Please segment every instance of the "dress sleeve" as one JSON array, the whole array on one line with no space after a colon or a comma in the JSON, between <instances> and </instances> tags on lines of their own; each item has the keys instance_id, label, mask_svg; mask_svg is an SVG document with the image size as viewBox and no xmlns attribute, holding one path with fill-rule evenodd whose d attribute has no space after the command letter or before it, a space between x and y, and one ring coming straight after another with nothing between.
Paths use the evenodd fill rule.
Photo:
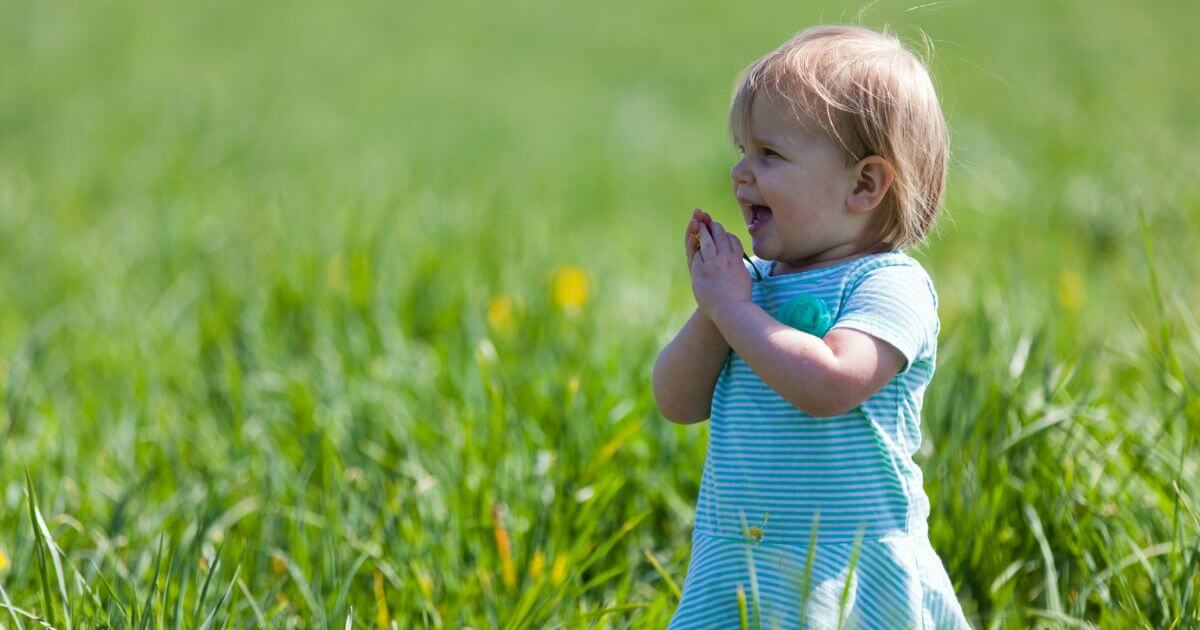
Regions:
<instances>
[{"instance_id":1,"label":"dress sleeve","mask_svg":"<svg viewBox=\"0 0 1200 630\"><path fill-rule=\"evenodd\" d=\"M872 269L864 274L850 290L844 301L837 319L831 328L849 328L866 333L883 341L899 350L904 357L906 363L899 373L905 373L914 362L932 352L939 328L937 313L937 297L931 281L925 271L918 266L904 265L890 265Z\"/></svg>"}]
</instances>

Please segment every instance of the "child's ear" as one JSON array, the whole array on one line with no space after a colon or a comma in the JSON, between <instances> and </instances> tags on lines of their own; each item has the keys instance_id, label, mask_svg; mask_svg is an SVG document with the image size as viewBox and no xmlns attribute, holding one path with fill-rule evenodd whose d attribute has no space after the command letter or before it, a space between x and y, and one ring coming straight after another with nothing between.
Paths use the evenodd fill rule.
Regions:
<instances>
[{"instance_id":1,"label":"child's ear","mask_svg":"<svg viewBox=\"0 0 1200 630\"><path fill-rule=\"evenodd\" d=\"M859 161L853 168L855 180L853 187L847 199L847 208L853 213L863 213L871 211L880 204L894 180L894 172L889 162L879 155L871 155Z\"/></svg>"}]
</instances>

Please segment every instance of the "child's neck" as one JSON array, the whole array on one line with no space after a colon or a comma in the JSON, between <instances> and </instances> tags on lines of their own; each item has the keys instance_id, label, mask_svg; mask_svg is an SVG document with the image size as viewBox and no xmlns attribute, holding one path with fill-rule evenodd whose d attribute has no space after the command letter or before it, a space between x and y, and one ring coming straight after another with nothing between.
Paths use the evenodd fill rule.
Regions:
<instances>
[{"instance_id":1,"label":"child's neck","mask_svg":"<svg viewBox=\"0 0 1200 630\"><path fill-rule=\"evenodd\" d=\"M858 244L844 253L833 250L828 250L800 260L790 261L779 260L773 265L771 275L778 276L818 269L848 261L871 254L889 251L893 248L885 243L875 243L867 245Z\"/></svg>"}]
</instances>

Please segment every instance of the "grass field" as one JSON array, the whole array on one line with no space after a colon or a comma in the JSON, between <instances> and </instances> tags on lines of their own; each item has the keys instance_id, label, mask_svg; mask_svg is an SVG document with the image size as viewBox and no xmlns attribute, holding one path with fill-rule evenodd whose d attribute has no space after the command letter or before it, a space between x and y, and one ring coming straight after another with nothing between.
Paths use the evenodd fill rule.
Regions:
<instances>
[{"instance_id":1,"label":"grass field","mask_svg":"<svg viewBox=\"0 0 1200 630\"><path fill-rule=\"evenodd\" d=\"M663 627L683 582L707 428L674 426L657 414L649 382L653 359L694 308L679 241L693 206L737 225L727 174L735 158L723 128L736 71L804 26L855 19L855 11L803 3L486 3L73 3L1 1L0 21L0 625L22 627L140 626ZM933 67L951 126L954 161L942 227L917 253L940 289L942 332L937 373L925 401L922 464L932 505L931 536L971 620L979 626L1196 627L1200 622L1200 330L1194 309L1200 302L1200 150L1200 58L1193 53L1200 3L1016 2L874 3L862 21L935 40Z\"/></svg>"}]
</instances>

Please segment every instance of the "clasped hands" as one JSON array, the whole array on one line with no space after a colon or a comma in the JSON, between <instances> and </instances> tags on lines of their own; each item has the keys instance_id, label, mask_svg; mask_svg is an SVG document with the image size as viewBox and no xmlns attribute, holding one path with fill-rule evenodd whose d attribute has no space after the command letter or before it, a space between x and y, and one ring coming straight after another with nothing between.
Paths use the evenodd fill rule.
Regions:
<instances>
[{"instance_id":1,"label":"clasped hands","mask_svg":"<svg viewBox=\"0 0 1200 630\"><path fill-rule=\"evenodd\" d=\"M743 263L744 249L739 239L727 231L704 211L695 208L685 234L685 246L693 293L699 308L714 324L721 310L751 301L751 280Z\"/></svg>"}]
</instances>

